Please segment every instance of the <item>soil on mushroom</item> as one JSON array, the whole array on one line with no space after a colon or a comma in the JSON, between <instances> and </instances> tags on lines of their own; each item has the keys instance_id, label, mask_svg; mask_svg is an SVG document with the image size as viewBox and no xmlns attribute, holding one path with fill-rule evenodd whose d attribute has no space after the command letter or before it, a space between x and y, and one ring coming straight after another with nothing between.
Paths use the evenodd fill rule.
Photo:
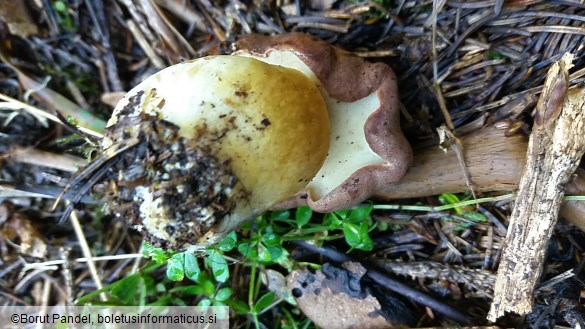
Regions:
<instances>
[{"instance_id":1,"label":"soil on mushroom","mask_svg":"<svg viewBox=\"0 0 585 329\"><path fill-rule=\"evenodd\" d=\"M179 127L154 116L145 114L131 119L121 114L119 123L109 128L106 137L114 143L110 148L117 148L126 141L136 138L138 143L115 157L109 171L104 174L104 179L95 183L107 186L104 198L110 212L136 226L146 233L146 239L152 246L181 251L196 242L220 220L229 215L235 206L235 200L232 196L237 179L229 170L229 163L222 163L212 156L210 151L178 135ZM143 200L152 194L152 200ZM139 207L148 201L148 206ZM148 217L148 222L139 219ZM153 212L146 216L144 212Z\"/></svg>"}]
</instances>

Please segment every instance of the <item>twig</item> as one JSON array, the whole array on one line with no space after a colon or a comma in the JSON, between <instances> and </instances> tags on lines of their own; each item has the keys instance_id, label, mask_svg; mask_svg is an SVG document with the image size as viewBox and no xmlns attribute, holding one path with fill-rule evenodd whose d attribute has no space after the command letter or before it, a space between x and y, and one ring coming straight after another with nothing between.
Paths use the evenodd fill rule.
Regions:
<instances>
[{"instance_id":1,"label":"twig","mask_svg":"<svg viewBox=\"0 0 585 329\"><path fill-rule=\"evenodd\" d=\"M156 53L141 31L138 26L135 22L131 20L127 20L126 23L129 30L133 35L140 46L151 62L156 68L161 69L165 67L165 63Z\"/></svg>"},{"instance_id":2,"label":"twig","mask_svg":"<svg viewBox=\"0 0 585 329\"><path fill-rule=\"evenodd\" d=\"M0 159L4 158L8 158L14 161L24 163L71 172L76 172L78 168L86 164L84 159L65 154L59 154L43 151L30 147L13 147L8 154L0 155Z\"/></svg>"},{"instance_id":3,"label":"twig","mask_svg":"<svg viewBox=\"0 0 585 329\"><path fill-rule=\"evenodd\" d=\"M163 7L168 10L175 15L184 22L190 24L194 25L197 30L201 32L206 32L207 28L205 20L202 16L186 4L180 1L172 0L155 0L156 4Z\"/></svg>"},{"instance_id":4,"label":"twig","mask_svg":"<svg viewBox=\"0 0 585 329\"><path fill-rule=\"evenodd\" d=\"M97 272L97 268L94 263L92 259L92 255L91 250L87 241L80 223L75 210L72 210L70 217L70 221L77 237L83 254L88 261L88 267L92 278L96 286L96 290L100 290L104 287ZM104 293L100 294L100 299L106 302L107 298ZM69 203L67 200L67 206Z\"/></svg>"},{"instance_id":5,"label":"twig","mask_svg":"<svg viewBox=\"0 0 585 329\"><path fill-rule=\"evenodd\" d=\"M13 104L18 107L30 113L36 117L44 118L53 121L57 123L62 124L61 120L56 116L20 101L4 94L0 93L0 99ZM99 138L103 138L103 135L101 131L97 131L79 126L80 130L89 135L94 136Z\"/></svg>"},{"instance_id":6,"label":"twig","mask_svg":"<svg viewBox=\"0 0 585 329\"><path fill-rule=\"evenodd\" d=\"M73 305L74 288L73 287L73 276L72 272L73 272L70 260L70 254L71 248L67 247L61 247L58 251L59 255L60 255L63 266L61 268L61 274L63 279L64 289L66 293L67 297L66 301L66 305Z\"/></svg>"},{"instance_id":7,"label":"twig","mask_svg":"<svg viewBox=\"0 0 585 329\"><path fill-rule=\"evenodd\" d=\"M107 261L125 259L140 259L144 257L141 253L136 253L134 254L128 254L114 255L94 257L90 259L86 258L85 257L73 259L72 261L77 262L89 262L89 259L93 262L102 261ZM64 260L53 260L39 263L24 263L24 270L32 269L50 266L61 265L67 262Z\"/></svg>"},{"instance_id":8,"label":"twig","mask_svg":"<svg viewBox=\"0 0 585 329\"><path fill-rule=\"evenodd\" d=\"M526 314L532 311L534 289L541 275L547 245L557 219L564 193L564 187L568 183L585 151L585 89L577 89L567 92L569 81L568 71L574 56L568 53L549 70L541 97L537 105L534 126L529 140L526 167L521 180L517 199L511 217L494 293L495 297L488 315L488 320L493 321L507 312Z\"/></svg>"},{"instance_id":9,"label":"twig","mask_svg":"<svg viewBox=\"0 0 585 329\"><path fill-rule=\"evenodd\" d=\"M459 164L460 169L464 176L466 184L470 191L474 199L477 198L475 191L474 185L471 179L468 166L465 161L464 150L463 146L461 142L454 133L452 129L448 129L446 126L442 126L437 129L441 140L441 146L446 152L448 147L454 151L457 157ZM450 123L450 117L448 121Z\"/></svg>"},{"instance_id":10,"label":"twig","mask_svg":"<svg viewBox=\"0 0 585 329\"><path fill-rule=\"evenodd\" d=\"M52 285L51 281L47 278L45 278L43 284L43 291L41 297L40 306L41 304L41 311L40 309L41 314L45 313L47 310L51 289L51 285Z\"/></svg>"}]
</instances>

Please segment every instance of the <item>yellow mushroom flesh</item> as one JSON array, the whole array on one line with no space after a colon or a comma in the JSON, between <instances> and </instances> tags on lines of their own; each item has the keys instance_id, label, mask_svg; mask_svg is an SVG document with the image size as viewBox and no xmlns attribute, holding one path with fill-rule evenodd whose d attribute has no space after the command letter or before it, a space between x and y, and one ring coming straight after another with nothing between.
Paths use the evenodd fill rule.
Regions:
<instances>
[{"instance_id":1,"label":"yellow mushroom flesh","mask_svg":"<svg viewBox=\"0 0 585 329\"><path fill-rule=\"evenodd\" d=\"M312 71L293 51L285 50L271 50L265 56L257 55L244 51L237 52L237 56L247 56L274 65L278 65L298 70L308 77L318 88L326 104L329 115L331 129L330 140L330 146L327 158L317 174L312 178L306 189L311 191L311 197L317 200L328 194L350 177L353 173L366 166L386 163L387 161L371 149L365 137L364 128L366 121L372 113L380 107L380 101L375 91L366 97L353 102L344 102L331 97Z\"/></svg>"}]
</instances>

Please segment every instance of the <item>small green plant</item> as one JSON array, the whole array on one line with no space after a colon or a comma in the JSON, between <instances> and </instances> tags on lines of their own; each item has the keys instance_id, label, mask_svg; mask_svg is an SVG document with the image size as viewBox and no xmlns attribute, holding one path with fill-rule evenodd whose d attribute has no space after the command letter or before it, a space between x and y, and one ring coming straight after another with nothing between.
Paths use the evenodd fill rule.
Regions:
<instances>
[{"instance_id":1,"label":"small green plant","mask_svg":"<svg viewBox=\"0 0 585 329\"><path fill-rule=\"evenodd\" d=\"M336 239L344 239L349 247L348 253L354 250L370 251L375 246L369 234L375 229L385 231L389 225L374 221L371 214L374 209L407 209L403 206L366 204L346 210L317 215L308 207L300 207L295 210L272 211L257 217L243 225L238 232L230 232L219 244L197 253L168 251L145 244L142 248L144 255L153 262L140 271L80 299L80 304L91 302L95 304L105 303L96 298L102 293L108 294L106 304L123 306L138 305L175 305L228 306L235 313L251 320L255 328L260 328L265 312L276 307L279 312L270 312L269 321L276 321L281 328L306 328L312 324L294 308L294 299L281 291L264 289L261 283L266 268L280 268L290 273L296 266L284 245L287 241L300 240L311 240L317 244ZM438 207L420 206L410 206L412 211L436 211L443 208L452 210L455 216L450 219L459 221L456 229L464 229L473 223L487 220L485 216L477 210L469 194L443 194L438 197L442 205ZM242 291L230 285L230 263L238 263L240 270L245 267L246 284Z\"/></svg>"},{"instance_id":2,"label":"small green plant","mask_svg":"<svg viewBox=\"0 0 585 329\"><path fill-rule=\"evenodd\" d=\"M77 28L73 19L71 15L68 10L69 10L66 2L61 0L57 0L52 2L52 6L54 11L57 18L57 22L64 31L69 32L76 32Z\"/></svg>"},{"instance_id":3,"label":"small green plant","mask_svg":"<svg viewBox=\"0 0 585 329\"><path fill-rule=\"evenodd\" d=\"M368 23L372 23L377 21L381 19L388 19L389 17L388 11L389 13L395 6L393 2L388 0L373 0L368 2L360 0L346 0L345 3L350 6L358 6L371 5L370 10L369 10L360 14L367 20Z\"/></svg>"},{"instance_id":4,"label":"small green plant","mask_svg":"<svg viewBox=\"0 0 585 329\"><path fill-rule=\"evenodd\" d=\"M356 249L367 251L372 250L374 244L368 234L377 226L371 218L371 213L373 209L372 205L360 206L348 210L336 211L319 216L315 216L309 207L299 207L295 212L294 218L289 211L279 211L269 213L256 219L255 226L260 231L265 233L266 245L271 246L274 250L279 236L281 241L302 240L306 240L325 241L344 237L351 250Z\"/></svg>"},{"instance_id":5,"label":"small green plant","mask_svg":"<svg viewBox=\"0 0 585 329\"><path fill-rule=\"evenodd\" d=\"M101 289L92 292L78 299L77 305L85 305L87 304L113 306L143 306L148 304L147 301L151 300L158 304L162 301L168 300L168 296L161 289L160 283L156 283L150 275L162 265L154 263L147 266L140 271L108 285ZM99 296L104 293L107 297L107 301L102 301Z\"/></svg>"},{"instance_id":6,"label":"small green plant","mask_svg":"<svg viewBox=\"0 0 585 329\"><path fill-rule=\"evenodd\" d=\"M490 50L492 51L488 51L487 56L489 60L500 60L507 59L507 57L505 55L500 52L495 50Z\"/></svg>"},{"instance_id":7,"label":"small green plant","mask_svg":"<svg viewBox=\"0 0 585 329\"><path fill-rule=\"evenodd\" d=\"M229 306L236 314L251 318L256 328L260 328L261 316L273 307L279 307L279 312L281 328L308 328L312 323L294 309L294 299L283 296L281 292L270 291L262 288L261 280L267 266L279 266L289 271L294 269L294 263L283 243L292 240L312 240L318 242L344 238L351 250L371 250L374 245L368 233L377 226L371 218L372 204L346 210L323 214L316 214L308 207L301 207L292 212L288 210L269 212L246 223L239 231L228 234L218 245L196 254L189 252L176 252L154 247L144 242L141 252L153 262L140 271L81 298L79 304L91 303L118 306L144 305L149 306L181 305L216 306ZM228 286L230 275L229 258L249 269L249 279L246 286L247 292L236 294L233 287ZM97 297L102 293L107 293L107 301L103 302ZM164 269L164 274L162 282L159 275Z\"/></svg>"},{"instance_id":8,"label":"small green plant","mask_svg":"<svg viewBox=\"0 0 585 329\"><path fill-rule=\"evenodd\" d=\"M456 231L461 231L469 227L474 223L479 223L488 221L487 217L483 214L477 211L475 207L471 205L457 206L464 201L471 199L471 195L467 194L459 194L446 193L439 195L438 198L442 205L457 205L453 209L457 215L462 217L468 220L470 222L457 221ZM446 220L454 220L449 218Z\"/></svg>"}]
</instances>

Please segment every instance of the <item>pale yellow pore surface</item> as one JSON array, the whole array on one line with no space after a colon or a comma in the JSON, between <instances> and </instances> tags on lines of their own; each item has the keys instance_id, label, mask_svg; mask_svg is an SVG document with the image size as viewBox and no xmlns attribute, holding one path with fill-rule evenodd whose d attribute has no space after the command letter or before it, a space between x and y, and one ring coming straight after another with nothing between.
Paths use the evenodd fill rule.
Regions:
<instances>
[{"instance_id":1,"label":"pale yellow pore surface","mask_svg":"<svg viewBox=\"0 0 585 329\"><path fill-rule=\"evenodd\" d=\"M163 118L181 127L180 134L203 146L209 146L216 157L223 161L230 161L233 172L249 195L246 205L240 204L233 219L240 222L245 217L265 210L276 203L290 197L303 188L321 167L329 149L330 126L325 103L318 89L311 80L296 70L267 64L254 59L234 56L213 56L183 63L163 70L149 78L129 92L116 108L108 127L116 123L118 114L128 103L128 99L140 91L144 92L139 107L134 109L137 116L140 111L151 114L159 113Z\"/></svg>"},{"instance_id":2,"label":"pale yellow pore surface","mask_svg":"<svg viewBox=\"0 0 585 329\"><path fill-rule=\"evenodd\" d=\"M329 96L329 94L323 87L309 67L297 56L292 51L278 50L272 50L265 56L258 56L243 52L237 54L243 56L249 56L275 65L279 65L296 69L303 73L317 85L326 103L329 114L331 129L329 154L320 170L306 187L311 191L311 196L316 200L321 198L340 185L357 170L368 165L388 163L371 149L365 138L364 128L366 121L372 112L378 109L380 105L379 100L375 92L360 100L351 103L339 101Z\"/></svg>"}]
</instances>

